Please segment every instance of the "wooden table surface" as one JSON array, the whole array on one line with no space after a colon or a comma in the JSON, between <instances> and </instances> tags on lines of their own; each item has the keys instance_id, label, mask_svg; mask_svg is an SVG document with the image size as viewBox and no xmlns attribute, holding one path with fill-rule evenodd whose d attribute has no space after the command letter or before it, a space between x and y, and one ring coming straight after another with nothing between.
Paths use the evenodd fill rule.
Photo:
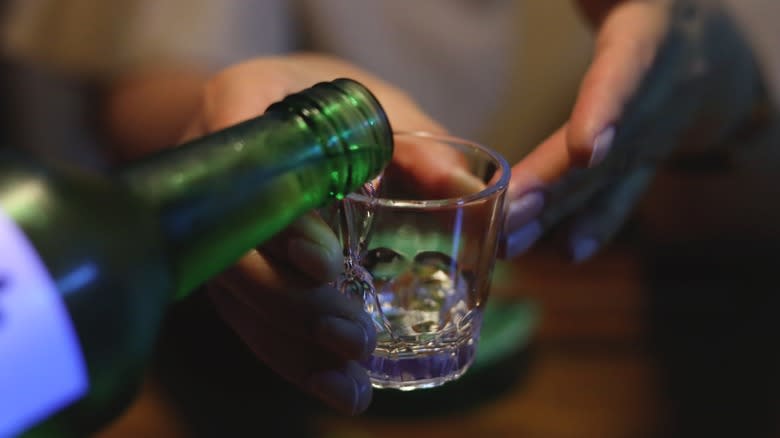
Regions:
<instances>
[{"instance_id":1,"label":"wooden table surface","mask_svg":"<svg viewBox=\"0 0 780 438\"><path fill-rule=\"evenodd\" d=\"M316 436L349 437L473 437L485 433L492 437L513 436L542 437L646 437L657 421L659 409L657 384L652 361L643 347L641 318L642 300L638 285L637 261L626 250L616 249L587 264L574 268L552 255L537 255L518 262L513 268L499 269L504 276L510 270L512 278L506 283L523 285L519 290L497 289L494 293L504 299L514 297L531 298L542 305L542 318L535 337L533 358L523 382L500 398L454 418L444 418L428 421L379 420L374 418L344 418L320 413L314 417ZM195 435L185 420L154 381L148 381L136 402L125 415L98 436L102 438L140 436L182 437ZM514 277L523 278L518 284Z\"/></svg>"},{"instance_id":2,"label":"wooden table surface","mask_svg":"<svg viewBox=\"0 0 780 438\"><path fill-rule=\"evenodd\" d=\"M526 376L506 394L473 410L450 417L427 420L408 420L348 419L326 416L319 419L322 430L334 437L449 437L636 437L651 436L660 415L657 379L650 355L644 348L641 312L643 301L638 286L638 272L635 258L624 249L616 249L587 264L574 268L554 254L537 254L517 262L509 274L509 269L499 269L499 275L511 276L500 283L521 286L494 290L494 294L504 299L515 297L530 298L539 303L542 310L540 325L535 336L533 356Z\"/></svg>"}]
</instances>

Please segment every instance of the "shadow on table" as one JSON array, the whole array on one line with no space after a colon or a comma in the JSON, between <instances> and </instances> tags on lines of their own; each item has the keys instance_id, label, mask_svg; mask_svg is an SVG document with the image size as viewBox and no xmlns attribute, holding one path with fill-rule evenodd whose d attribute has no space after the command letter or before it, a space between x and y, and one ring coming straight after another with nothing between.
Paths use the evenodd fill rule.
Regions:
<instances>
[{"instance_id":1,"label":"shadow on table","mask_svg":"<svg viewBox=\"0 0 780 438\"><path fill-rule=\"evenodd\" d=\"M651 342L665 387L669 414L668 437L780 437L778 428L780 383L780 242L722 242L686 242L654 248L646 254L646 276Z\"/></svg>"}]
</instances>

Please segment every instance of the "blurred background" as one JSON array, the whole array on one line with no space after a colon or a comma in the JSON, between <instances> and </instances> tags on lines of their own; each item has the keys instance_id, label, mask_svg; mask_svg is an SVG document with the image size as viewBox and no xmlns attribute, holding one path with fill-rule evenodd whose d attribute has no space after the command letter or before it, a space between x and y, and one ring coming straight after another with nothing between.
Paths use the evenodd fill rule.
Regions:
<instances>
[{"instance_id":1,"label":"blurred background","mask_svg":"<svg viewBox=\"0 0 780 438\"><path fill-rule=\"evenodd\" d=\"M675 169L660 174L634 217L610 248L585 264L572 266L556 248L554 236L529 255L497 266L491 298L490 343L480 349L478 364L461 381L431 392L408 394L375 391L375 404L364 417L346 418L328 412L265 369L223 324L203 297L197 295L172 307L141 392L131 408L98 436L102 438L122 437L261 436L366 437L645 437L780 436L777 399L779 382L777 244L739 231L723 236L718 226L744 222L752 211L721 207L737 204L745 181L707 172ZM22 147L87 167L105 170L134 155L135 133L150 130L133 116L160 107L159 123L182 123L194 103L187 92L199 88L200 79L228 64L256 56L311 49L341 56L402 87L454 133L486 143L516 161L565 121L592 51L593 33L570 0L431 0L426 2L334 0L193 0L183 1L22 0L6 2L3 28L4 146ZM163 77L164 94L153 83Z\"/></svg>"}]
</instances>

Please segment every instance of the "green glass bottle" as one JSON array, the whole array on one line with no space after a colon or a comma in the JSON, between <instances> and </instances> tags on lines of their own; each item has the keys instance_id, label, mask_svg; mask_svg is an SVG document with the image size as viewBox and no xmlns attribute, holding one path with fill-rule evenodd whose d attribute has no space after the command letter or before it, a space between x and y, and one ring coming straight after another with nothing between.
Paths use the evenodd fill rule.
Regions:
<instances>
[{"instance_id":1,"label":"green glass bottle","mask_svg":"<svg viewBox=\"0 0 780 438\"><path fill-rule=\"evenodd\" d=\"M352 80L340 79L312 87L271 106L264 115L148 158L108 178L43 165L27 157L4 152L0 157L0 403L0 436L85 436L121 412L135 392L166 306L187 294L303 214L353 190L378 174L391 159L393 146L391 129L382 107L368 90Z\"/></svg>"}]
</instances>

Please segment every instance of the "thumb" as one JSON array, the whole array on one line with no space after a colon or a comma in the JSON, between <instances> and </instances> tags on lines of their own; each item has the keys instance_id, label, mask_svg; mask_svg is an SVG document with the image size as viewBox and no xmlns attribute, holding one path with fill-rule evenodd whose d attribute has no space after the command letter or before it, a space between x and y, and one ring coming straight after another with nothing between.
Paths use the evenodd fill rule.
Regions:
<instances>
[{"instance_id":1,"label":"thumb","mask_svg":"<svg viewBox=\"0 0 780 438\"><path fill-rule=\"evenodd\" d=\"M342 271L343 267L343 256L341 245L333 230L324 222L316 212L309 212L298 219L263 245L261 249L263 253L270 255L277 261L289 264L320 284L335 280Z\"/></svg>"}]
</instances>

